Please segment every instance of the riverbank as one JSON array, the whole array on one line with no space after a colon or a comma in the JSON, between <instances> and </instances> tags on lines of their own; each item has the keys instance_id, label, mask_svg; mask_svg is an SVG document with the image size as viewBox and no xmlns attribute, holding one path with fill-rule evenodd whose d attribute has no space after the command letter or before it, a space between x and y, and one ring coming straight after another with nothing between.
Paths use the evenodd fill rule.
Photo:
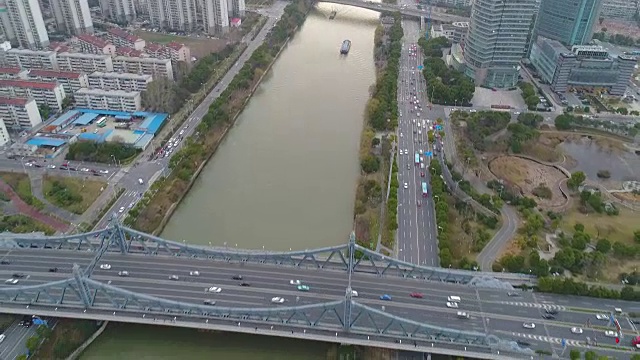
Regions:
<instances>
[{"instance_id":1,"label":"riverbank","mask_svg":"<svg viewBox=\"0 0 640 360\"><path fill-rule=\"evenodd\" d=\"M390 181L388 175L393 163L397 172L397 166L393 160L394 152L395 136L392 132L397 126L398 109L395 100L396 95L402 35L401 16L395 13L392 26L380 24L376 29L374 40L374 56L376 67L376 82L371 89L371 98L367 104L360 143L359 157L361 172L357 187L354 209L354 227L358 244L391 255L395 244L395 231L397 227L397 194L398 182L392 176Z\"/></svg>"},{"instance_id":2,"label":"riverbank","mask_svg":"<svg viewBox=\"0 0 640 360\"><path fill-rule=\"evenodd\" d=\"M170 163L171 173L167 178L158 180L158 185L154 184L155 195L151 196L146 206L139 210L133 225L136 229L150 233L159 233L188 191L208 161L212 157L239 115L289 39L303 22L312 6L312 2L305 0L297 0L287 6L281 18L271 30L262 45L256 49L240 71L210 107L208 113L204 116L196 134L180 151L173 155Z\"/></svg>"}]
</instances>

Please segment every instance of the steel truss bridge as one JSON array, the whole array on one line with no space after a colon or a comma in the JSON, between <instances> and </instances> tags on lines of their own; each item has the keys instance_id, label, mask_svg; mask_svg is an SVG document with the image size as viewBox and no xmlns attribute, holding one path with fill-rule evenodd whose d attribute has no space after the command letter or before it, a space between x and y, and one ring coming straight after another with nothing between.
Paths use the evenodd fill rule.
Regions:
<instances>
[{"instance_id":1,"label":"steel truss bridge","mask_svg":"<svg viewBox=\"0 0 640 360\"><path fill-rule=\"evenodd\" d=\"M109 227L99 231L67 236L26 236L15 234L1 234L0 247L27 249L71 250L95 253L92 260L84 269L74 263L71 278L36 285L0 287L0 312L22 314L126 322L245 332L351 344L364 345L465 356L498 359L531 358L533 352L516 344L485 333L444 328L399 317L384 311L358 303L351 296L351 273L364 272L379 276L411 277L437 281L449 281L480 286L502 286L498 279L487 280L481 273L419 266L399 261L379 254L357 245L353 233L346 245L304 251L274 252L239 250L193 246L166 240L122 226L114 219ZM210 259L216 261L239 263L257 263L269 265L312 268L338 270L344 270L350 279L343 298L318 304L294 306L253 308L212 306L176 301L134 292L95 280L91 276L102 256L107 252ZM498 274L522 281L530 281L529 277L513 274Z\"/></svg>"},{"instance_id":2,"label":"steel truss bridge","mask_svg":"<svg viewBox=\"0 0 640 360\"><path fill-rule=\"evenodd\" d=\"M435 21L450 23L457 22L468 22L470 18L441 12L434 12L427 10L420 10L414 7L409 7L403 8L399 6L380 2L376 2L356 0L321 0L318 2L323 2L339 4L353 6L377 11L398 12L405 16L420 18L428 18Z\"/></svg>"}]
</instances>

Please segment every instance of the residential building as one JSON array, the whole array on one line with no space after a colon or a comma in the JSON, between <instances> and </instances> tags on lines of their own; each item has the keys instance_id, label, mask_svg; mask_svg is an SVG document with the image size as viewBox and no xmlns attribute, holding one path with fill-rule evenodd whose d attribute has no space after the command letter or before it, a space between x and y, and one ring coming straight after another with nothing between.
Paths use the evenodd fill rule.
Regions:
<instances>
[{"instance_id":1,"label":"residential building","mask_svg":"<svg viewBox=\"0 0 640 360\"><path fill-rule=\"evenodd\" d=\"M105 54L115 56L116 54L116 48L113 44L93 35L83 34L76 37L76 41L80 48L83 53L98 54Z\"/></svg>"},{"instance_id":2,"label":"residential building","mask_svg":"<svg viewBox=\"0 0 640 360\"><path fill-rule=\"evenodd\" d=\"M245 0L227 0L227 7L229 19L230 18L244 17L245 9Z\"/></svg>"},{"instance_id":3,"label":"residential building","mask_svg":"<svg viewBox=\"0 0 640 360\"><path fill-rule=\"evenodd\" d=\"M103 16L115 21L122 22L131 22L137 18L136 1L134 0L100 0L100 5L102 12Z\"/></svg>"},{"instance_id":4,"label":"residential building","mask_svg":"<svg viewBox=\"0 0 640 360\"><path fill-rule=\"evenodd\" d=\"M42 49L47 47L49 43L49 38L38 0L4 0L0 7L0 27L6 39L10 40L12 43L24 48L35 49Z\"/></svg>"},{"instance_id":5,"label":"residential building","mask_svg":"<svg viewBox=\"0 0 640 360\"><path fill-rule=\"evenodd\" d=\"M101 89L109 91L110 90L139 91L138 92L146 91L148 85L154 78L150 75L142 74L120 73L110 72L112 73L94 72L88 76L89 84L89 88Z\"/></svg>"},{"instance_id":6,"label":"residential building","mask_svg":"<svg viewBox=\"0 0 640 360\"><path fill-rule=\"evenodd\" d=\"M196 5L195 0L148 0L149 18L152 25L161 28L180 31L192 31L196 28L197 16Z\"/></svg>"},{"instance_id":7,"label":"residential building","mask_svg":"<svg viewBox=\"0 0 640 360\"><path fill-rule=\"evenodd\" d=\"M174 81L173 67L170 59L143 58L118 56L113 59L113 70L107 72L112 72L112 71L124 73L143 74L166 77L170 80Z\"/></svg>"},{"instance_id":8,"label":"residential building","mask_svg":"<svg viewBox=\"0 0 640 360\"><path fill-rule=\"evenodd\" d=\"M64 53L59 53L57 57L58 67L60 71L81 72L91 73L97 71L110 72L114 71L113 61L111 56L107 55L94 54L74 53L62 52Z\"/></svg>"},{"instance_id":9,"label":"residential building","mask_svg":"<svg viewBox=\"0 0 640 360\"><path fill-rule=\"evenodd\" d=\"M515 86L519 79L519 64L524 54L536 6L536 0L513 0L509 1L497 0L476 0L473 5L470 23L466 41L464 57L466 65L465 74L474 79L477 86L482 85L490 87L507 88Z\"/></svg>"},{"instance_id":10,"label":"residential building","mask_svg":"<svg viewBox=\"0 0 640 360\"><path fill-rule=\"evenodd\" d=\"M0 68L0 79L15 79L20 77L21 73L27 71L16 67L4 67Z\"/></svg>"},{"instance_id":11,"label":"residential building","mask_svg":"<svg viewBox=\"0 0 640 360\"><path fill-rule=\"evenodd\" d=\"M48 50L50 50L56 52L56 53L61 52L66 52L70 51L70 48L66 44L58 42L51 42L49 46L48 45Z\"/></svg>"},{"instance_id":12,"label":"residential building","mask_svg":"<svg viewBox=\"0 0 640 360\"><path fill-rule=\"evenodd\" d=\"M26 74L26 78L30 80L34 80L50 82L56 82L62 85L66 94L71 94L80 89L81 88L85 88L89 86L88 76L84 73L46 70L41 70L35 69L30 71Z\"/></svg>"},{"instance_id":13,"label":"residential building","mask_svg":"<svg viewBox=\"0 0 640 360\"><path fill-rule=\"evenodd\" d=\"M58 30L74 35L87 34L93 34L94 31L92 18L87 0L50 0L50 4L54 15Z\"/></svg>"},{"instance_id":14,"label":"residential building","mask_svg":"<svg viewBox=\"0 0 640 360\"><path fill-rule=\"evenodd\" d=\"M6 127L17 130L20 129L29 129L43 122L36 101L32 98L20 98L0 97L0 117Z\"/></svg>"},{"instance_id":15,"label":"residential building","mask_svg":"<svg viewBox=\"0 0 640 360\"><path fill-rule=\"evenodd\" d=\"M10 137L5 124L1 117L0 120L0 146L3 146L11 141Z\"/></svg>"},{"instance_id":16,"label":"residential building","mask_svg":"<svg viewBox=\"0 0 640 360\"><path fill-rule=\"evenodd\" d=\"M16 97L21 98L33 98L39 106L47 105L50 109L58 111L62 109L62 103L65 96L65 92L62 85L53 82L31 81L23 80L0 80L0 96L5 97L12 98Z\"/></svg>"},{"instance_id":17,"label":"residential building","mask_svg":"<svg viewBox=\"0 0 640 360\"><path fill-rule=\"evenodd\" d=\"M49 69L58 70L58 64L56 52L52 51L21 49L14 49L7 50L4 55L5 63L8 67L17 67L23 69Z\"/></svg>"},{"instance_id":18,"label":"residential building","mask_svg":"<svg viewBox=\"0 0 640 360\"><path fill-rule=\"evenodd\" d=\"M145 40L139 37L129 33L123 30L118 28L112 27L107 30L107 38L110 42L119 47L125 47L132 48L136 50L141 51L145 48L146 42Z\"/></svg>"},{"instance_id":19,"label":"residential building","mask_svg":"<svg viewBox=\"0 0 640 360\"><path fill-rule=\"evenodd\" d=\"M74 94L74 98L78 107L93 109L99 109L115 111L135 112L141 110L141 99L140 92L128 92L119 90L107 91L96 89L80 89Z\"/></svg>"},{"instance_id":20,"label":"residential building","mask_svg":"<svg viewBox=\"0 0 640 360\"><path fill-rule=\"evenodd\" d=\"M142 57L144 53L141 51L128 47L116 47L116 55L120 56L135 57Z\"/></svg>"},{"instance_id":21,"label":"residential building","mask_svg":"<svg viewBox=\"0 0 640 360\"><path fill-rule=\"evenodd\" d=\"M566 46L580 45L590 43L593 32L593 28L598 20L598 16L601 3L601 0L542 0L534 29L534 38L537 36L542 36L548 39L556 40Z\"/></svg>"},{"instance_id":22,"label":"residential building","mask_svg":"<svg viewBox=\"0 0 640 360\"><path fill-rule=\"evenodd\" d=\"M633 20L635 15L640 12L640 0L603 0L601 13L600 15L606 19Z\"/></svg>"},{"instance_id":23,"label":"residential building","mask_svg":"<svg viewBox=\"0 0 640 360\"><path fill-rule=\"evenodd\" d=\"M573 46L570 50L558 41L538 36L536 41L533 45L530 58L532 64L536 69L543 83L549 84L552 90L559 93L564 93L573 89L581 89L603 91L615 96L623 96L630 81L637 61L636 57L627 55L611 56L608 51L600 46L588 45L581 45Z\"/></svg>"},{"instance_id":24,"label":"residential building","mask_svg":"<svg viewBox=\"0 0 640 360\"><path fill-rule=\"evenodd\" d=\"M191 62L191 57L190 48L183 44L175 42L171 42L166 45L166 48L170 59L173 61Z\"/></svg>"},{"instance_id":25,"label":"residential building","mask_svg":"<svg viewBox=\"0 0 640 360\"><path fill-rule=\"evenodd\" d=\"M202 0L202 11L201 11L203 27L205 32L210 35L220 34L228 31L230 25L228 13L228 4L227 0Z\"/></svg>"},{"instance_id":26,"label":"residential building","mask_svg":"<svg viewBox=\"0 0 640 360\"><path fill-rule=\"evenodd\" d=\"M437 37L446 37L450 41L455 44L460 43L464 43L468 30L469 26L469 22L455 22L451 24L436 24L432 25L430 33L430 37L434 38Z\"/></svg>"}]
</instances>

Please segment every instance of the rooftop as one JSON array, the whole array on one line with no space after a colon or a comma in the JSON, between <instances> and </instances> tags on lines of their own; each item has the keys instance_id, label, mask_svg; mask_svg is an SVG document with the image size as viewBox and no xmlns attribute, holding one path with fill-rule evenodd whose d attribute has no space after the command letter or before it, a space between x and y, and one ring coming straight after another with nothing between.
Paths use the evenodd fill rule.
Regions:
<instances>
[{"instance_id":1,"label":"rooftop","mask_svg":"<svg viewBox=\"0 0 640 360\"><path fill-rule=\"evenodd\" d=\"M138 41L142 39L121 29L113 27L108 29L108 33L109 33L115 36L125 39L129 41L134 42Z\"/></svg>"},{"instance_id":2,"label":"rooftop","mask_svg":"<svg viewBox=\"0 0 640 360\"><path fill-rule=\"evenodd\" d=\"M66 52L62 52L57 55L60 57L73 57L77 58L94 59L105 59L110 58L110 56L105 54L90 54L86 53Z\"/></svg>"},{"instance_id":3,"label":"rooftop","mask_svg":"<svg viewBox=\"0 0 640 360\"><path fill-rule=\"evenodd\" d=\"M3 74L13 74L15 75L21 72L22 71L20 68L6 67L0 67L0 73Z\"/></svg>"},{"instance_id":4,"label":"rooftop","mask_svg":"<svg viewBox=\"0 0 640 360\"><path fill-rule=\"evenodd\" d=\"M0 80L0 87L16 87L23 88L42 89L51 90L56 89L57 83L53 82L33 81L21 80Z\"/></svg>"},{"instance_id":5,"label":"rooftop","mask_svg":"<svg viewBox=\"0 0 640 360\"><path fill-rule=\"evenodd\" d=\"M152 79L152 76L147 74L122 73L114 72L94 72L89 75L91 77L109 78L128 79L142 79L140 80Z\"/></svg>"},{"instance_id":6,"label":"rooftop","mask_svg":"<svg viewBox=\"0 0 640 360\"><path fill-rule=\"evenodd\" d=\"M161 51L163 48L163 46L159 44L151 42L148 42L146 45L145 50L150 52L154 52Z\"/></svg>"},{"instance_id":7,"label":"rooftop","mask_svg":"<svg viewBox=\"0 0 640 360\"><path fill-rule=\"evenodd\" d=\"M79 40L90 44L97 47L102 48L110 44L110 43L93 35L83 34L81 34L76 36Z\"/></svg>"},{"instance_id":8,"label":"rooftop","mask_svg":"<svg viewBox=\"0 0 640 360\"><path fill-rule=\"evenodd\" d=\"M181 49L186 45L175 42L171 42L166 45L166 46L177 51Z\"/></svg>"},{"instance_id":9,"label":"rooftop","mask_svg":"<svg viewBox=\"0 0 640 360\"><path fill-rule=\"evenodd\" d=\"M11 105L22 106L26 105L29 100L30 99L22 98L12 98L0 97L0 105Z\"/></svg>"},{"instance_id":10,"label":"rooftop","mask_svg":"<svg viewBox=\"0 0 640 360\"><path fill-rule=\"evenodd\" d=\"M34 137L25 143L29 145L44 146L58 147L66 143L66 141L62 139L53 138L41 137Z\"/></svg>"},{"instance_id":11,"label":"rooftop","mask_svg":"<svg viewBox=\"0 0 640 360\"><path fill-rule=\"evenodd\" d=\"M126 56L139 57L144 53L140 51L129 47L117 47L116 49L116 53L117 55Z\"/></svg>"},{"instance_id":12,"label":"rooftop","mask_svg":"<svg viewBox=\"0 0 640 360\"><path fill-rule=\"evenodd\" d=\"M116 56L114 60L118 61L137 62L156 63L160 63L164 64L169 63L172 61L168 59L146 58L136 57Z\"/></svg>"},{"instance_id":13,"label":"rooftop","mask_svg":"<svg viewBox=\"0 0 640 360\"><path fill-rule=\"evenodd\" d=\"M75 92L75 94L82 95L110 96L111 97L134 97L139 95L139 92L129 92L121 90L115 90L107 91L99 89L93 89L81 88Z\"/></svg>"},{"instance_id":14,"label":"rooftop","mask_svg":"<svg viewBox=\"0 0 640 360\"><path fill-rule=\"evenodd\" d=\"M9 50L6 52L20 55L42 55L51 56L55 55L55 51L38 50L22 49L13 48Z\"/></svg>"},{"instance_id":15,"label":"rooftop","mask_svg":"<svg viewBox=\"0 0 640 360\"><path fill-rule=\"evenodd\" d=\"M29 71L29 76L40 77L51 77L56 78L75 79L79 78L82 74L81 73L57 71L49 70L34 69Z\"/></svg>"}]
</instances>

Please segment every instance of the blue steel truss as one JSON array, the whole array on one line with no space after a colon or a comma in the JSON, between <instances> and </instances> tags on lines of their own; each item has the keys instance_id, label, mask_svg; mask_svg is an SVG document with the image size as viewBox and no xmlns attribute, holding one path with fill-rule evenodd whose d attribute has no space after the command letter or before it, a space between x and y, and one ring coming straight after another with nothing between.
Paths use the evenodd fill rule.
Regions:
<instances>
[{"instance_id":1,"label":"blue steel truss","mask_svg":"<svg viewBox=\"0 0 640 360\"><path fill-rule=\"evenodd\" d=\"M429 325L406 319L360 304L347 297L334 301L310 305L258 308L235 308L203 305L169 300L130 291L97 281L86 276L84 272L74 265L73 278L39 285L0 288L0 307L8 304L19 305L53 307L62 315L64 310L86 313L88 311L128 315L162 316L179 317L183 320L201 321L205 319L262 324L283 325L301 328L345 332L376 336L382 336L413 341L425 341L493 349L497 348L522 353L529 353L530 349L513 348L513 344L505 342L494 336L472 331L463 331Z\"/></svg>"},{"instance_id":2,"label":"blue steel truss","mask_svg":"<svg viewBox=\"0 0 640 360\"><path fill-rule=\"evenodd\" d=\"M204 258L221 261L239 263L257 263L321 269L330 269L373 274L380 276L390 276L409 277L437 281L443 281L486 286L482 280L488 278L495 278L506 281L525 283L534 281L535 277L523 274L491 273L423 266L409 263L370 250L355 243L355 237L352 233L348 243L343 245L300 251L281 252L248 250L229 248L195 246L164 239L123 226L114 218L110 226L102 230L70 236L44 237L25 236L17 234L15 236L0 238L0 246L8 247L58 249L93 251L98 254L92 263L85 271L89 275L104 252L132 253L181 257ZM353 264L349 264L350 254L353 254Z\"/></svg>"}]
</instances>

